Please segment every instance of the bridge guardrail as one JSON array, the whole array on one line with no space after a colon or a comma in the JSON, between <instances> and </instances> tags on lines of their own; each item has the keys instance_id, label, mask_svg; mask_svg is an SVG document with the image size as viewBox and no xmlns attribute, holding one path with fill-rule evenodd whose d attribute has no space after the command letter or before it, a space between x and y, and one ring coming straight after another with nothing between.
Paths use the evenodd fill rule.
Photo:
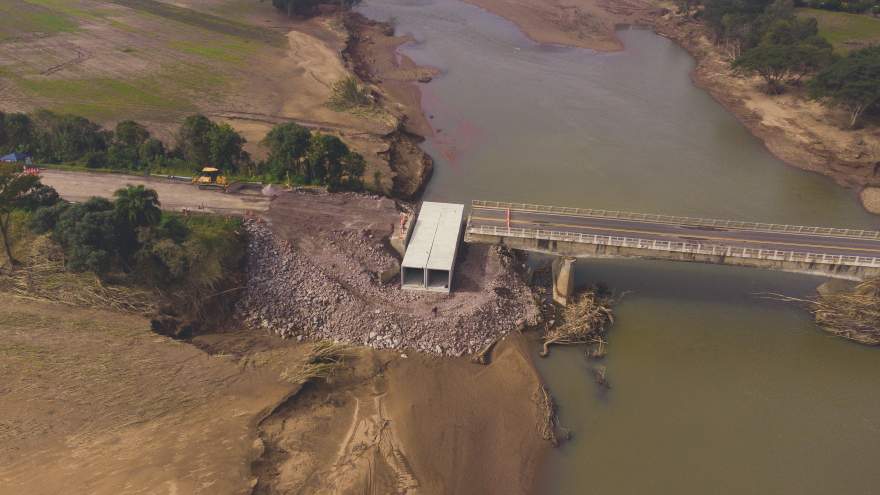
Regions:
<instances>
[{"instance_id":1,"label":"bridge guardrail","mask_svg":"<svg viewBox=\"0 0 880 495\"><path fill-rule=\"evenodd\" d=\"M731 247L718 244L711 245L695 243L650 240L634 238L585 234L547 230L468 225L466 233L508 237L573 242L587 244L634 248L668 252L672 252L776 261L783 261L869 267L880 267L880 258L823 254L788 251Z\"/></svg>"},{"instance_id":2,"label":"bridge guardrail","mask_svg":"<svg viewBox=\"0 0 880 495\"><path fill-rule=\"evenodd\" d=\"M504 209L534 213L545 213L591 217L622 220L643 221L666 224L703 227L711 227L779 233L806 234L824 235L872 240L880 238L880 231L787 225L780 224L699 218L656 214L648 214L599 209L586 209L566 207L559 207L520 203L514 203L474 200L471 205L478 207Z\"/></svg>"}]
</instances>

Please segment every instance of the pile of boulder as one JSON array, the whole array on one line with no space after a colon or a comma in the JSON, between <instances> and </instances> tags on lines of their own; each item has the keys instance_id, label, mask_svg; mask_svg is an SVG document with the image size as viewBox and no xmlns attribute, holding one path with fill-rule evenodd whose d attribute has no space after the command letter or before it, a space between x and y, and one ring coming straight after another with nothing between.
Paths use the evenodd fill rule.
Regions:
<instances>
[{"instance_id":1,"label":"pile of boulder","mask_svg":"<svg viewBox=\"0 0 880 495\"><path fill-rule=\"evenodd\" d=\"M450 295L401 291L398 277L381 276L399 268L399 263L386 246L386 240L376 238L368 231L341 230L329 232L323 250L303 250L276 236L268 225L258 220L248 220L245 225L249 237L246 272L246 292L240 301L238 310L247 325L264 329L279 336L304 341L331 340L382 349L410 350L453 356L476 353L512 330L536 323L538 313L531 291L511 268L509 258L500 250L486 247L485 263L496 265L481 272L488 274L463 293Z\"/></svg>"}]
</instances>

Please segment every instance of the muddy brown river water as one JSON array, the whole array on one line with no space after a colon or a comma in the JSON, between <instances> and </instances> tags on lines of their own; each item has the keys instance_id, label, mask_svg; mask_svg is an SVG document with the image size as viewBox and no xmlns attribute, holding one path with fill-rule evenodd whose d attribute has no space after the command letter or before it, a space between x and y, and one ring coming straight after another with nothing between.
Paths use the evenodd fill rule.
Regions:
<instances>
[{"instance_id":1,"label":"muddy brown river water","mask_svg":"<svg viewBox=\"0 0 880 495\"><path fill-rule=\"evenodd\" d=\"M537 362L560 406L561 423L574 431L574 439L550 455L535 493L674 494L872 494L880 491L880 393L880 352L824 335L799 308L761 299L759 293L811 294L822 278L707 265L629 260L582 260L577 263L579 284L603 283L627 295L618 307L606 362L611 390L596 387L582 349L559 349ZM694 60L674 43L643 30L621 31L626 50L615 55L532 43L507 21L455 0L366 0L361 9L372 18L397 20L398 31L411 33L419 41L404 50L419 63L436 66L445 73L423 88L424 106L437 133L423 145L438 163L425 197L430 200L466 202L487 199L841 227L880 228L880 220L863 211L852 193L819 176L790 167L776 159L730 115L688 79Z\"/></svg>"}]
</instances>

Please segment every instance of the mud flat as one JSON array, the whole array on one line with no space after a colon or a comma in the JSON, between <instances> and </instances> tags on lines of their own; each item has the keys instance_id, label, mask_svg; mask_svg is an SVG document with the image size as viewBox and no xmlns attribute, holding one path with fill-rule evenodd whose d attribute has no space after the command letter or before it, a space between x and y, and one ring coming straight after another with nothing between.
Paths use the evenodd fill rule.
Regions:
<instances>
[{"instance_id":1,"label":"mud flat","mask_svg":"<svg viewBox=\"0 0 880 495\"><path fill-rule=\"evenodd\" d=\"M880 185L880 132L874 127L856 130L844 130L845 117L841 112L807 100L802 89L792 89L784 95L771 97L763 93L760 79L736 76L729 68L729 58L711 42L705 27L696 20L673 14L673 3L651 0L578 0L564 4L555 0L532 2L517 0L465 0L514 22L531 38L539 42L569 45L601 51L615 51L623 48L614 31L621 25L640 25L654 28L657 33L672 39L688 51L698 62L691 76L695 84L706 91L730 112L776 156L790 165L828 176L843 186L859 190ZM862 195L863 205L875 214L878 208L869 206Z\"/></svg>"}]
</instances>

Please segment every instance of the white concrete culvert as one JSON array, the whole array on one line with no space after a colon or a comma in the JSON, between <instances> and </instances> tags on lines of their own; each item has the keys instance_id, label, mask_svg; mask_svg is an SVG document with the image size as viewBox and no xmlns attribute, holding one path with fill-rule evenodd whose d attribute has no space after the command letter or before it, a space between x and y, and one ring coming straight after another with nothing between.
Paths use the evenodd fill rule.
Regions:
<instances>
[{"instance_id":1,"label":"white concrete culvert","mask_svg":"<svg viewBox=\"0 0 880 495\"><path fill-rule=\"evenodd\" d=\"M538 313L530 290L513 271L504 266L504 257L492 248L474 247L461 265L470 274L461 291L450 296L435 294L415 294L401 291L398 284L382 285L373 271L396 262L370 234L347 231L331 232L327 249L321 255L308 255L275 236L268 226L258 221L248 220L245 225L249 238L246 273L247 290L239 304L239 311L246 324L278 335L303 341L333 340L380 349L412 350L443 355L459 356L478 352L488 344L520 326L534 323Z\"/></svg>"}]
</instances>

